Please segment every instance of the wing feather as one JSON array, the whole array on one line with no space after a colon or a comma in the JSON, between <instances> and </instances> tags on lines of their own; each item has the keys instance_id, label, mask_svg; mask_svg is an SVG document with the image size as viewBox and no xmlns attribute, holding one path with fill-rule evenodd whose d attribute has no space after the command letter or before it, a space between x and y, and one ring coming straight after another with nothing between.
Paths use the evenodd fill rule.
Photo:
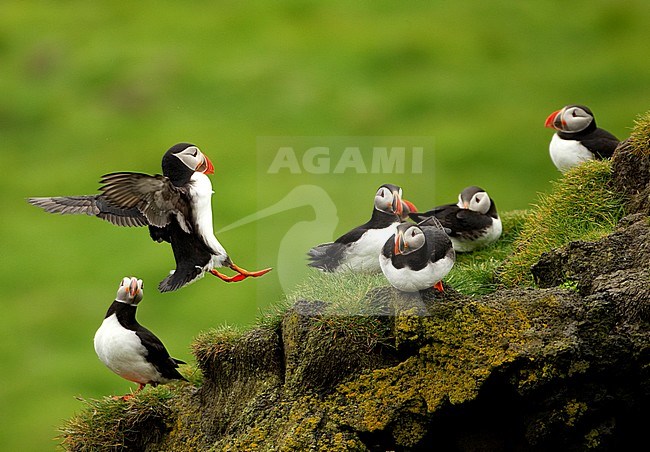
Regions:
<instances>
[{"instance_id":1,"label":"wing feather","mask_svg":"<svg viewBox=\"0 0 650 452\"><path fill-rule=\"evenodd\" d=\"M188 193L186 189L174 186L167 177L160 175L151 176L146 174L129 172L120 172L103 175L100 181L103 185L99 188L109 202L121 208L136 208L145 216L151 226L163 227L169 224L172 218L176 217L182 229L187 233L192 233L192 227L190 221L190 204L188 198Z\"/></svg>"}]
</instances>

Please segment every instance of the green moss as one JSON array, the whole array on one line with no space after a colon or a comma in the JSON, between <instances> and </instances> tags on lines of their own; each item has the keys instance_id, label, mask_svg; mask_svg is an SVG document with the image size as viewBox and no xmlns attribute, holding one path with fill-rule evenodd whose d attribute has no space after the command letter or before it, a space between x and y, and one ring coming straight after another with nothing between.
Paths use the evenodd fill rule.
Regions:
<instances>
[{"instance_id":1,"label":"green moss","mask_svg":"<svg viewBox=\"0 0 650 452\"><path fill-rule=\"evenodd\" d=\"M548 194L540 194L538 203L527 217L520 234L514 243L514 253L508 258L498 272L498 279L507 286L533 286L534 282L529 268L538 260L542 253L565 245L572 241L579 240L591 241L596 240L613 231L618 221L624 215L624 202L623 197L610 188L611 174L609 161L595 161L589 161L566 172L561 179L553 183L553 190Z\"/></svg>"},{"instance_id":2,"label":"green moss","mask_svg":"<svg viewBox=\"0 0 650 452\"><path fill-rule=\"evenodd\" d=\"M393 367L373 370L339 388L341 407L338 415L341 422L367 431L384 430L395 420L399 412L411 412L423 415L434 411L445 403L458 404L474 399L481 385L494 369L515 358L525 341L524 332L530 328L530 321L516 300L505 300L498 305L493 305L472 301L464 303L445 303L438 306L436 316L416 316L406 312L398 316L395 321L395 332L399 347L419 346L418 353Z\"/></svg>"},{"instance_id":3,"label":"green moss","mask_svg":"<svg viewBox=\"0 0 650 452\"><path fill-rule=\"evenodd\" d=\"M583 402L579 402L574 399L567 402L565 409L566 420L565 421L568 426L573 427L587 411L587 405Z\"/></svg>"}]
</instances>

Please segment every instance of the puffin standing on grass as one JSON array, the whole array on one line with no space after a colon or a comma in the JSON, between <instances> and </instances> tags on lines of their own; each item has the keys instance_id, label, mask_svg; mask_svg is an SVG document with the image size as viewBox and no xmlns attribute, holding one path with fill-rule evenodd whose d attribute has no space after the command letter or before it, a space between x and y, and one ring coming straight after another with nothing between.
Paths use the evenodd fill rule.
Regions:
<instances>
[{"instance_id":1,"label":"puffin standing on grass","mask_svg":"<svg viewBox=\"0 0 650 452\"><path fill-rule=\"evenodd\" d=\"M433 216L441 223L444 228L450 230L449 235L456 252L469 252L488 245L499 239L502 233L502 223L497 212L495 204L486 191L477 186L468 186L461 192L457 203L442 205L423 213L413 213L409 215L412 220L419 222Z\"/></svg>"},{"instance_id":2,"label":"puffin standing on grass","mask_svg":"<svg viewBox=\"0 0 650 452\"><path fill-rule=\"evenodd\" d=\"M213 193L211 181L206 175L214 173L213 163L194 144L180 143L171 147L162 158L162 175L150 175L132 172L117 172L104 175L101 179L100 195L29 198L28 202L51 213L93 215L119 226L148 226L151 238L158 242L166 241L171 244L177 267L159 285L159 291L164 292L176 290L198 279L207 271L227 282L240 281L248 277L257 277L269 272L270 268L254 272L250 272L234 264L213 233L211 198ZM215 269L226 266L238 273L233 276L226 276Z\"/></svg>"},{"instance_id":3,"label":"puffin standing on grass","mask_svg":"<svg viewBox=\"0 0 650 452\"><path fill-rule=\"evenodd\" d=\"M614 135L607 131L597 127L593 113L587 106L573 104L563 108L550 114L545 121L545 127L552 128L558 131L553 136L549 146L549 150L552 161L559 171L563 172L587 160L611 158L620 141Z\"/></svg>"},{"instance_id":4,"label":"puffin standing on grass","mask_svg":"<svg viewBox=\"0 0 650 452\"><path fill-rule=\"evenodd\" d=\"M430 217L417 224L405 222L397 226L396 233L387 240L379 257L379 261L382 271L391 285L397 289L406 292L415 292L433 287L440 292L444 291L442 280L452 268L455 262L455 253L450 239L443 227L434 217Z\"/></svg>"},{"instance_id":5,"label":"puffin standing on grass","mask_svg":"<svg viewBox=\"0 0 650 452\"><path fill-rule=\"evenodd\" d=\"M182 361L171 357L161 341L150 331L137 322L135 315L138 303L143 299L143 281L134 277L124 277L121 282L115 299L109 308L103 322L94 337L94 348L101 361L113 372L125 379L139 384L137 393L148 384L155 386L177 380L188 381L178 371L179 364L187 364ZM121 397L125 400L133 396L131 394Z\"/></svg>"},{"instance_id":6,"label":"puffin standing on grass","mask_svg":"<svg viewBox=\"0 0 650 452\"><path fill-rule=\"evenodd\" d=\"M392 184L385 184L380 186L375 195L373 212L370 220L364 224L355 228L332 242L319 245L309 250L308 254L310 261L308 265L326 272L353 271L358 272L377 273L381 271L378 260L381 249L388 238L394 234L402 216L405 204L402 199L402 188ZM415 206L409 203L409 209L415 210Z\"/></svg>"}]
</instances>

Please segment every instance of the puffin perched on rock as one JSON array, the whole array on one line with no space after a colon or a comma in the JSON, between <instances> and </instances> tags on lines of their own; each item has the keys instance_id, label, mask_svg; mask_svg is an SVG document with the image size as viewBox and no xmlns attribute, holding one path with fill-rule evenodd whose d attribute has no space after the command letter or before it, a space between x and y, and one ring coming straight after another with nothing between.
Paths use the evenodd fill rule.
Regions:
<instances>
[{"instance_id":1,"label":"puffin perched on rock","mask_svg":"<svg viewBox=\"0 0 650 452\"><path fill-rule=\"evenodd\" d=\"M559 171L563 172L587 160L611 158L620 141L612 134L604 129L598 128L592 111L587 106L574 104L563 108L550 114L545 121L545 127L552 128L558 131L553 136L549 146L549 150L552 161Z\"/></svg>"},{"instance_id":2,"label":"puffin perched on rock","mask_svg":"<svg viewBox=\"0 0 650 452\"><path fill-rule=\"evenodd\" d=\"M180 143L171 147L162 158L162 175L150 175L133 172L117 172L104 175L101 179L101 194L80 196L48 197L30 197L28 202L51 213L93 215L119 226L148 226L151 238L158 242L166 241L171 244L177 268L159 284L159 291L164 292L176 290L198 279L207 271L227 282L240 281L248 277L257 277L269 272L270 268L254 272L250 272L234 264L213 233L211 198L213 193L211 181L206 175L214 173L213 163L194 144ZM233 276L226 276L215 269L226 266L238 273Z\"/></svg>"},{"instance_id":3,"label":"puffin perched on rock","mask_svg":"<svg viewBox=\"0 0 650 452\"><path fill-rule=\"evenodd\" d=\"M116 297L107 312L103 322L94 337L94 348L101 361L113 372L125 379L139 384L138 392L148 384L155 386L177 380L187 381L178 371L179 364L185 364L185 362L171 357L159 338L137 322L135 315L138 303L143 299L143 281L134 277L124 277L120 283ZM122 399L128 399L133 395L126 395Z\"/></svg>"},{"instance_id":4,"label":"puffin perched on rock","mask_svg":"<svg viewBox=\"0 0 650 452\"><path fill-rule=\"evenodd\" d=\"M379 257L379 262L384 275L392 286L399 290L406 292L415 292L433 287L439 291L443 291L442 279L449 273L455 262L455 253L450 238L438 220L434 217L430 217L417 224L405 222L397 226L396 233L387 240Z\"/></svg>"},{"instance_id":5,"label":"puffin perched on rock","mask_svg":"<svg viewBox=\"0 0 650 452\"><path fill-rule=\"evenodd\" d=\"M455 252L469 252L488 245L499 239L502 233L502 223L497 212L495 203L483 189L477 186L468 186L459 195L457 204L442 205L423 213L413 213L409 215L412 220L419 222L433 216L448 230Z\"/></svg>"},{"instance_id":6,"label":"puffin perched on rock","mask_svg":"<svg viewBox=\"0 0 650 452\"><path fill-rule=\"evenodd\" d=\"M410 210L415 210L415 206L410 203L406 205L402 199L402 189L398 186L391 184L385 184L379 187L375 195L373 212L369 221L364 224L353 229L337 239L333 242L322 244L312 248L308 253L310 261L308 265L326 272L353 271L358 272L377 273L381 271L378 259L379 254L387 239L394 234L406 207Z\"/></svg>"}]
</instances>

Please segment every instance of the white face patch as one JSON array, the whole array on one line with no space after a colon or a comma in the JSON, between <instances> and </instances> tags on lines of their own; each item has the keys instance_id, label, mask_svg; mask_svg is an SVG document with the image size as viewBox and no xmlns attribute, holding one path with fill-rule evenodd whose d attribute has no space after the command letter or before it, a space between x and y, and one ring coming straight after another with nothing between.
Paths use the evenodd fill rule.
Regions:
<instances>
[{"instance_id":1,"label":"white face patch","mask_svg":"<svg viewBox=\"0 0 650 452\"><path fill-rule=\"evenodd\" d=\"M563 123L562 128L563 132L575 133L583 130L589 126L593 120L593 116L588 113L580 107L568 107L561 114L561 119Z\"/></svg>"},{"instance_id":2,"label":"white face patch","mask_svg":"<svg viewBox=\"0 0 650 452\"><path fill-rule=\"evenodd\" d=\"M173 155L178 158L189 168L194 170L204 161L204 157L200 150L195 146L189 146L182 151Z\"/></svg>"},{"instance_id":3,"label":"white face patch","mask_svg":"<svg viewBox=\"0 0 650 452\"><path fill-rule=\"evenodd\" d=\"M471 198L469 205L469 210L481 213L482 214L486 214L490 207L491 202L489 197L486 192L479 192L475 194Z\"/></svg>"},{"instance_id":4,"label":"white face patch","mask_svg":"<svg viewBox=\"0 0 650 452\"><path fill-rule=\"evenodd\" d=\"M379 211L391 214L395 213L393 209L394 198L394 194L386 187L380 187L375 195L374 206ZM398 193L401 203L402 190L401 192L401 188Z\"/></svg>"},{"instance_id":5,"label":"white face patch","mask_svg":"<svg viewBox=\"0 0 650 452\"><path fill-rule=\"evenodd\" d=\"M411 226L404 232L403 236L405 245L405 249L402 254L407 255L421 248L425 243L425 237L421 229L417 227Z\"/></svg>"}]
</instances>

